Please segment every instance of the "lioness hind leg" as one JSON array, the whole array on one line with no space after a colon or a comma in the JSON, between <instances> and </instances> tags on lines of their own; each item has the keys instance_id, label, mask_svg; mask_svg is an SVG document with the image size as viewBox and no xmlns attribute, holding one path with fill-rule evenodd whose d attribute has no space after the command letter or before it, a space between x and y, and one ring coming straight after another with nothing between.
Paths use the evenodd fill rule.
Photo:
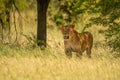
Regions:
<instances>
[{"instance_id":1,"label":"lioness hind leg","mask_svg":"<svg viewBox=\"0 0 120 80\"><path fill-rule=\"evenodd\" d=\"M89 47L86 51L86 52L88 56L88 58L91 58L91 49Z\"/></svg>"},{"instance_id":2,"label":"lioness hind leg","mask_svg":"<svg viewBox=\"0 0 120 80\"><path fill-rule=\"evenodd\" d=\"M72 58L72 52L71 51L67 51L66 49L65 54L66 54L68 58Z\"/></svg>"}]
</instances>

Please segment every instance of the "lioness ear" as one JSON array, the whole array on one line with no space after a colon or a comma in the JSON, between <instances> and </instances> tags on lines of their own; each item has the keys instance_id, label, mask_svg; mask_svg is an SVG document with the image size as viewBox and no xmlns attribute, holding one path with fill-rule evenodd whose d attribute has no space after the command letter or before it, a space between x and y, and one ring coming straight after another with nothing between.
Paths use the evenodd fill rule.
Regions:
<instances>
[{"instance_id":1,"label":"lioness ear","mask_svg":"<svg viewBox=\"0 0 120 80\"><path fill-rule=\"evenodd\" d=\"M70 28L74 29L75 25L73 23L72 25L71 23Z\"/></svg>"}]
</instances>

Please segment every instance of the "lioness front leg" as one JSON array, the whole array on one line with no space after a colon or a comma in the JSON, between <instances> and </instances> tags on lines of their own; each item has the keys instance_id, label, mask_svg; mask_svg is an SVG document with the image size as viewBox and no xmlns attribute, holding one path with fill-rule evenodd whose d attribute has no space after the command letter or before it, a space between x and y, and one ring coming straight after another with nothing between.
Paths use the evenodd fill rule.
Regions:
<instances>
[{"instance_id":1,"label":"lioness front leg","mask_svg":"<svg viewBox=\"0 0 120 80\"><path fill-rule=\"evenodd\" d=\"M79 58L83 57L82 56L82 52L80 50L77 54L76 52L76 56Z\"/></svg>"},{"instance_id":2,"label":"lioness front leg","mask_svg":"<svg viewBox=\"0 0 120 80\"><path fill-rule=\"evenodd\" d=\"M65 50L65 54L66 54L68 58L72 58L72 52L69 50Z\"/></svg>"}]
</instances>

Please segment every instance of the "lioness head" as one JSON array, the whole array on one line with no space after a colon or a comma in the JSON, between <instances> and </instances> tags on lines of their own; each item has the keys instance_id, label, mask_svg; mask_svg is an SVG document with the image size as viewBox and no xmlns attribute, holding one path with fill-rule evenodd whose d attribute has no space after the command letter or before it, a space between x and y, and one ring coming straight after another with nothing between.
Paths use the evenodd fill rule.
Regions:
<instances>
[{"instance_id":1,"label":"lioness head","mask_svg":"<svg viewBox=\"0 0 120 80\"><path fill-rule=\"evenodd\" d=\"M75 26L72 24L68 25L62 26L64 25L60 26L61 31L63 35L64 40L66 40L70 38L70 36L73 32Z\"/></svg>"}]
</instances>

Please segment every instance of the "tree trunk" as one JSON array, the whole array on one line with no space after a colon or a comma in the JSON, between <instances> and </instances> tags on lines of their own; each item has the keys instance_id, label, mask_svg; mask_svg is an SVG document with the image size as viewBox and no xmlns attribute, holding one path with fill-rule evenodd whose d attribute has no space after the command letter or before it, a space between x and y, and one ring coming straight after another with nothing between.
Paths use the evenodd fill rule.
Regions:
<instances>
[{"instance_id":1,"label":"tree trunk","mask_svg":"<svg viewBox=\"0 0 120 80\"><path fill-rule=\"evenodd\" d=\"M37 45L40 46L45 46L46 48L46 38L47 34L45 33L47 33L46 26L46 16L47 10L50 0L37 0L37 16L38 20L37 25Z\"/></svg>"}]
</instances>

